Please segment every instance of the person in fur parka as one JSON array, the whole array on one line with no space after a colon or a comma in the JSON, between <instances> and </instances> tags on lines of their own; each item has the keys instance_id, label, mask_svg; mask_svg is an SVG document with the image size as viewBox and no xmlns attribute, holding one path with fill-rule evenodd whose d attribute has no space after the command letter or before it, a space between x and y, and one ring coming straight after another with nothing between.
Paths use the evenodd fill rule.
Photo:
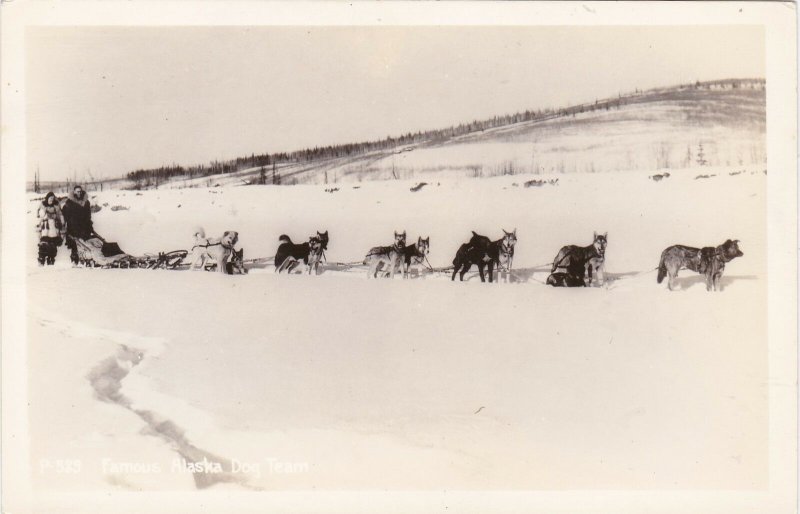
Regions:
<instances>
[{"instance_id":1,"label":"person in fur parka","mask_svg":"<svg viewBox=\"0 0 800 514\"><path fill-rule=\"evenodd\" d=\"M57 198L53 192L49 192L45 197L37 212L37 223L36 228L40 238L39 243L38 261L40 265L46 264L50 265L54 264L58 246L62 244L65 231L65 220Z\"/></svg>"},{"instance_id":2,"label":"person in fur parka","mask_svg":"<svg viewBox=\"0 0 800 514\"><path fill-rule=\"evenodd\" d=\"M92 221L90 204L85 192L80 185L76 185L66 199L62 206L62 210L66 223L67 246L71 249L71 260L74 264L78 264L79 258L75 238L84 239L89 239L94 234Z\"/></svg>"}]
</instances>

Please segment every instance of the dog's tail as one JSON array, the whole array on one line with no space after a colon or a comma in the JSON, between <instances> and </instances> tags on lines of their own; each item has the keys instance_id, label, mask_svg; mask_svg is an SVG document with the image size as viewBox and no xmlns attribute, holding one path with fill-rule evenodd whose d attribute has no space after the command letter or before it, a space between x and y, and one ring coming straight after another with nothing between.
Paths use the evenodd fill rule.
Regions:
<instances>
[{"instance_id":1,"label":"dog's tail","mask_svg":"<svg viewBox=\"0 0 800 514\"><path fill-rule=\"evenodd\" d=\"M195 226L194 234L193 232L195 238L203 239L206 237L205 232L205 231L202 226L197 226L196 228Z\"/></svg>"},{"instance_id":2,"label":"dog's tail","mask_svg":"<svg viewBox=\"0 0 800 514\"><path fill-rule=\"evenodd\" d=\"M660 285L667 274L667 271L665 263L665 258L667 253L667 249L662 253L658 268L657 281Z\"/></svg>"},{"instance_id":3,"label":"dog's tail","mask_svg":"<svg viewBox=\"0 0 800 514\"><path fill-rule=\"evenodd\" d=\"M279 242L287 243L292 244L292 242L288 235L282 234L284 235L279 236Z\"/></svg>"}]
</instances>

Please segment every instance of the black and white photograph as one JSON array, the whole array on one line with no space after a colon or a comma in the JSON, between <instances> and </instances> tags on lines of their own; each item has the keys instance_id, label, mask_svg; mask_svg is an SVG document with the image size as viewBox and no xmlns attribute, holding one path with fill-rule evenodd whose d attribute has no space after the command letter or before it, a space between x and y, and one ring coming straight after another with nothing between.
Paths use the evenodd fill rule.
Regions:
<instances>
[{"instance_id":1,"label":"black and white photograph","mask_svg":"<svg viewBox=\"0 0 800 514\"><path fill-rule=\"evenodd\" d=\"M796 4L779 2L261 3L251 2L8 3L2 5L3 512L33 512L796 512L797 188Z\"/></svg>"}]
</instances>

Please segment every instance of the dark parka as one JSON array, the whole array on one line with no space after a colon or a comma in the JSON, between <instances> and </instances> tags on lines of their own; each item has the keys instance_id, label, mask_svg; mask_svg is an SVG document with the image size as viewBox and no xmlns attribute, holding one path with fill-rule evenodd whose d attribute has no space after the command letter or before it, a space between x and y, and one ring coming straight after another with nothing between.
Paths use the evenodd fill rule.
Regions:
<instances>
[{"instance_id":1,"label":"dark parka","mask_svg":"<svg viewBox=\"0 0 800 514\"><path fill-rule=\"evenodd\" d=\"M87 239L91 237L93 233L93 227L91 219L91 215L90 204L85 192L81 200L75 197L74 193L69 193L62 207L62 211L66 224L67 235L82 239Z\"/></svg>"}]
</instances>

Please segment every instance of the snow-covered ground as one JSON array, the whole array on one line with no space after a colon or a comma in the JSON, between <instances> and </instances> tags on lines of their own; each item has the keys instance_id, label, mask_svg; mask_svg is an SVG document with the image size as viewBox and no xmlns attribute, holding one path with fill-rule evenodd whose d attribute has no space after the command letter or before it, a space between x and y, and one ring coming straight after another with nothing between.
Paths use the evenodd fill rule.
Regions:
<instances>
[{"instance_id":1,"label":"snow-covered ground","mask_svg":"<svg viewBox=\"0 0 800 514\"><path fill-rule=\"evenodd\" d=\"M473 229L494 239L516 227L518 238L512 283L482 284L473 276L462 285L441 274L410 280L367 280L363 270L328 270L316 277L276 275L264 264L244 277L181 271L71 269L63 248L55 268L35 267L33 235L28 276L31 463L35 490L241 488L260 489L686 489L760 488L767 484L766 179L762 166L675 170L659 183L647 178L654 173L523 175L470 180L440 179L412 193L413 180L342 185L331 194L322 185L229 187L137 192L104 191L91 200L103 208L94 215L96 230L132 254L191 247L194 228L201 224L210 235L237 229L246 258L273 256L281 233L301 242L316 230L330 231L329 262L355 262L372 246L389 243L394 230L408 230L409 240L431 236L431 265L444 268ZM683 272L680 292L656 284L654 269L662 249L672 244L714 245L737 238L745 255L726 266L723 293L706 293L701 276ZM608 287L557 290L543 285L548 264L563 244L589 245L594 231L608 232ZM559 178L558 185L523 187L533 179ZM60 462L80 463L79 473L56 472ZM31 195L30 223L33 228L36 203ZM191 473L194 465L206 466L206 473Z\"/></svg>"}]
</instances>

